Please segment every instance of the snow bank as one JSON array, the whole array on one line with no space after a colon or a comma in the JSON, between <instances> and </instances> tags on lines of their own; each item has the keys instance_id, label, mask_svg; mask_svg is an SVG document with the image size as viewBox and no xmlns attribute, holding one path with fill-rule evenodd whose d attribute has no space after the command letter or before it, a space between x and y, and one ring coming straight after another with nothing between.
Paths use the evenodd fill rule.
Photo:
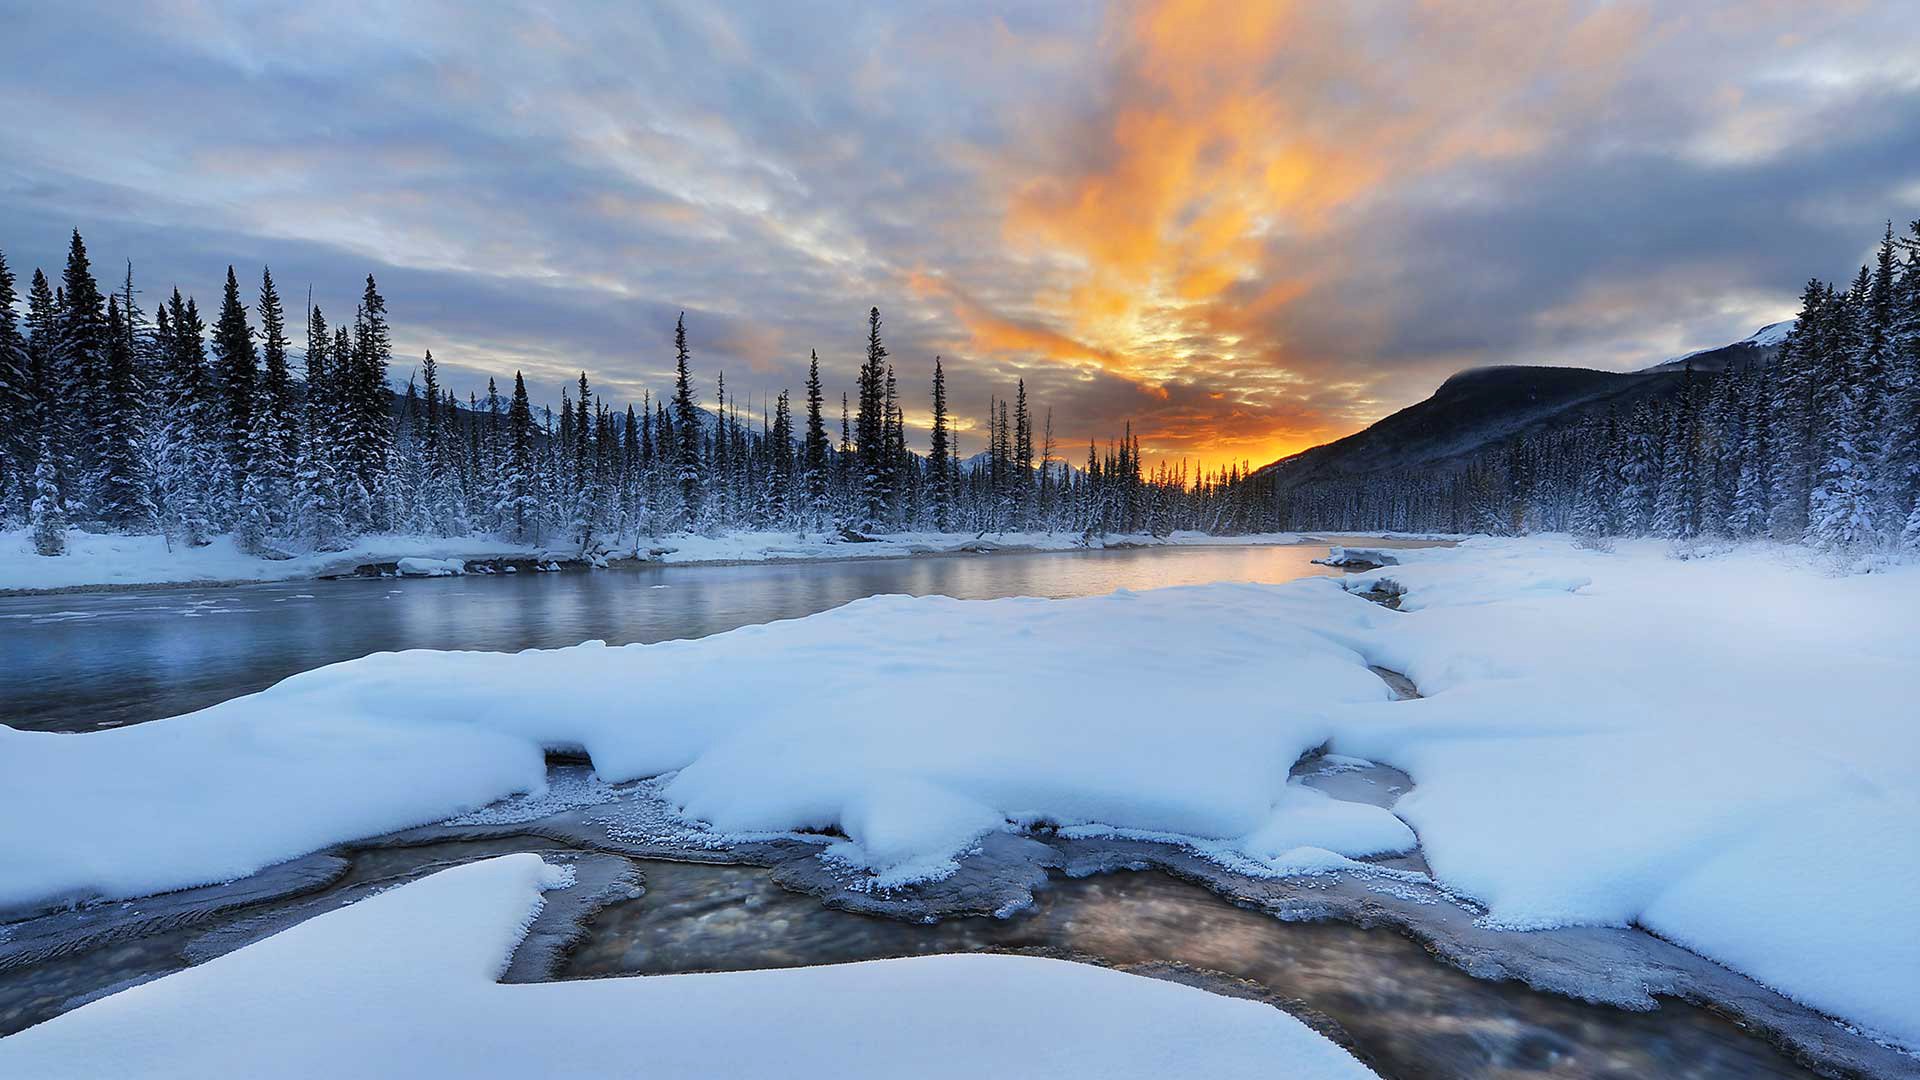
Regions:
<instances>
[{"instance_id":1,"label":"snow bank","mask_svg":"<svg viewBox=\"0 0 1920 1080\"><path fill-rule=\"evenodd\" d=\"M915 1075L967 1078L1006 1076L1166 1077L1177 1076L1360 1078L1372 1075L1333 1043L1271 1006L1062 960L1008 956L940 956L815 968L504 985L495 981L541 905L541 891L566 883L560 869L522 853L449 870L325 914L237 952L97 1001L0 1042L0 1075L40 1078L267 1076L616 1076L640 1071L662 1076L896 1077L908 1064Z\"/></svg>"},{"instance_id":2,"label":"snow bank","mask_svg":"<svg viewBox=\"0 0 1920 1080\"><path fill-rule=\"evenodd\" d=\"M1298 806L1285 789L1289 765L1333 734L1332 710L1391 697L1349 642L1386 613L1327 582L1299 591L1230 584L1060 601L874 597L814 616L685 641L502 654L420 651L372 656L295 676L268 690L178 718L79 736L0 730L0 909L88 895L125 896L225 880L338 841L439 820L543 783L542 747L582 747L609 782L676 772L666 791L691 815L729 833L839 827L850 839L832 853L892 884L942 874L979 834L1015 818L1090 823L1229 841L1256 834L1272 849L1271 819ZM1392 815L1372 808L1373 829L1330 819L1324 846L1342 853L1371 853ZM1289 834L1307 844L1315 830L1302 826Z\"/></svg>"},{"instance_id":3,"label":"snow bank","mask_svg":"<svg viewBox=\"0 0 1920 1080\"><path fill-rule=\"evenodd\" d=\"M450 538L398 535L368 535L345 551L306 554L286 559L267 559L244 553L225 535L198 549L169 543L160 535L103 535L74 530L68 532L68 554L49 558L35 553L29 530L0 531L0 590L41 590L107 585L112 586L204 582L293 580L349 572L357 565L411 557L423 562L537 554L544 549L483 538Z\"/></svg>"},{"instance_id":4,"label":"snow bank","mask_svg":"<svg viewBox=\"0 0 1920 1080\"><path fill-rule=\"evenodd\" d=\"M1490 922L1511 927L1638 923L1826 1011L1920 1047L1920 875L1920 745L1911 677L1920 667L1920 567L1833 579L1792 563L1790 554L1751 549L1681 563L1654 542L1629 543L1611 555L1578 550L1563 539L1471 541L1457 548L1399 552L1404 563L1343 580L1356 592L1394 581L1407 617L1384 623L1366 647L1376 662L1411 675L1425 699L1353 710L1333 742L1339 750L1389 762L1411 773L1418 787L1394 809L1417 828L1436 876L1490 904Z\"/></svg>"}]
</instances>

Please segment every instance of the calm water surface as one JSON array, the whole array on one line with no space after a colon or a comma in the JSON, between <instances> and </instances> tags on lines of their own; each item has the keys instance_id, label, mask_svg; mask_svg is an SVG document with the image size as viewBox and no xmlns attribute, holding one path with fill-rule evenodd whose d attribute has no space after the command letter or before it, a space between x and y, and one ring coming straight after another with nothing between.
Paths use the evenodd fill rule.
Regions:
<instances>
[{"instance_id":1,"label":"calm water surface","mask_svg":"<svg viewBox=\"0 0 1920 1080\"><path fill-rule=\"evenodd\" d=\"M874 594L945 595L968 600L1021 595L1063 597L1229 580L1273 583L1340 572L1309 562L1325 554L1324 543L1274 547L1158 548L1052 553L1015 553L774 565L625 568L595 571L439 578L305 581L232 587L0 597L0 723L24 729L83 731L176 715L267 687L291 674L381 651L420 648L506 651L567 646L598 638L616 644L698 637L756 623L800 617Z\"/></svg>"}]
</instances>

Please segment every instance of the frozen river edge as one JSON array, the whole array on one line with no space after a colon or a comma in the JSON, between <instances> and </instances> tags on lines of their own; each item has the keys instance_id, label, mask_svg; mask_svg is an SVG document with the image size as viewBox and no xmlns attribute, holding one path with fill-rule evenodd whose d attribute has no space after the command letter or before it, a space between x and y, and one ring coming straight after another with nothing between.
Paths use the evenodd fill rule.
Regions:
<instances>
[{"instance_id":1,"label":"frozen river edge","mask_svg":"<svg viewBox=\"0 0 1920 1080\"><path fill-rule=\"evenodd\" d=\"M896 533L849 539L834 533L735 532L712 536L689 534L644 538L588 559L576 549L485 540L420 537L372 537L348 550L269 559L243 554L225 536L203 549L173 548L160 536L108 536L72 530L67 555L52 558L33 555L20 529L0 534L0 597L186 588L220 588L280 581L481 573L576 572L595 568L773 565L1003 553L1054 553L1127 548L1217 546L1283 546L1320 542L1317 535L1286 533L1212 536L1204 533L1133 534L1088 538L1072 533Z\"/></svg>"},{"instance_id":2,"label":"frozen river edge","mask_svg":"<svg viewBox=\"0 0 1920 1080\"><path fill-rule=\"evenodd\" d=\"M780 887L815 897L830 908L922 924L966 916L1014 917L1055 874L1073 878L1124 871L1156 871L1204 888L1224 901L1287 922L1339 921L1366 929L1387 928L1417 941L1430 955L1480 980L1517 980L1536 990L1619 1009L1652 1010L1666 997L1707 1007L1822 1074L1851 1077L1920 1077L1920 1062L1642 929L1592 928L1518 932L1487 929L1476 921L1483 910L1428 879L1418 853L1349 864L1338 869L1276 877L1243 872L1186 844L1139 837L1064 835L1042 823L989 835L959 859L959 871L942 880L890 890L873 890L864 874L818 858L827 836L775 835L739 842L688 825L660 795L661 777L608 787L593 781L587 763L559 756L552 764L551 795L514 797L463 818L345 844L275 866L241 881L54 913L13 924L0 940L0 985L31 978L39 965L67 969L69 998L51 1013L25 1017L27 1025L172 970L178 963L132 974L97 967L88 981L86 953L150 940L198 965L364 896L459 862L512 851L534 851L575 865L578 884L551 895L503 979L530 983L554 978L598 910L645 893L645 874L630 859L765 867ZM1403 791L1404 775L1381 766L1366 767L1313 752L1294 768L1296 778L1340 798L1389 803ZM1237 996L1260 996L1341 1042L1339 1027L1297 1002L1274 999L1233 976L1170 964L1139 972ZM437 856L396 876L356 879L355 860L419 849ZM1406 685L1398 673L1380 672L1391 684ZM0 1032L26 1026L9 1016Z\"/></svg>"}]
</instances>

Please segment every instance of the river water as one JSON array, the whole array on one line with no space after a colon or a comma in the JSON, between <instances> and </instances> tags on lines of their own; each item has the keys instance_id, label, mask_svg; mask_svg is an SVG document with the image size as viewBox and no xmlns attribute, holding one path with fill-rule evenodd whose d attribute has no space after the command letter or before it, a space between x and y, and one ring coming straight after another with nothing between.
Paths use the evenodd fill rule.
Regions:
<instances>
[{"instance_id":1,"label":"river water","mask_svg":"<svg viewBox=\"0 0 1920 1080\"><path fill-rule=\"evenodd\" d=\"M1227 580L1277 583L1304 576L1341 573L1309 561L1326 553L1324 544L1252 547L1168 547L1045 553L1006 553L739 566L658 566L466 577L308 581L213 588L167 589L0 597L0 723L31 730L86 731L176 715L265 688L292 674L381 651L417 648L504 651L568 646L596 638L617 644L699 637L746 625L802 617L875 594L945 595L966 600L1015 596L1067 597Z\"/></svg>"}]
</instances>

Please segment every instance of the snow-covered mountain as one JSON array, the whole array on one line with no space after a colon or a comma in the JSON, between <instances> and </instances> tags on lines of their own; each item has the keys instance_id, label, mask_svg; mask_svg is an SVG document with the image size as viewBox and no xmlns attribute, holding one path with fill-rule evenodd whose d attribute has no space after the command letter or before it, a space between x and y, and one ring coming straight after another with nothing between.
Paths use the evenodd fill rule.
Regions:
<instances>
[{"instance_id":1,"label":"snow-covered mountain","mask_svg":"<svg viewBox=\"0 0 1920 1080\"><path fill-rule=\"evenodd\" d=\"M1754 363L1768 363L1798 321L1790 319L1765 325L1747 338L1726 345L1693 351L1655 364L1643 370L1654 371L1681 369L1691 364L1696 371L1719 371L1731 368L1739 369Z\"/></svg>"},{"instance_id":2,"label":"snow-covered mountain","mask_svg":"<svg viewBox=\"0 0 1920 1080\"><path fill-rule=\"evenodd\" d=\"M989 451L983 450L965 458L958 459L956 463L957 471L962 475L970 475L979 469L986 468L990 457ZM1049 465L1056 480L1062 480L1085 471L1073 466L1070 462L1056 458ZM1041 468L1040 463L1036 462L1033 468L1037 475Z\"/></svg>"}]
</instances>

